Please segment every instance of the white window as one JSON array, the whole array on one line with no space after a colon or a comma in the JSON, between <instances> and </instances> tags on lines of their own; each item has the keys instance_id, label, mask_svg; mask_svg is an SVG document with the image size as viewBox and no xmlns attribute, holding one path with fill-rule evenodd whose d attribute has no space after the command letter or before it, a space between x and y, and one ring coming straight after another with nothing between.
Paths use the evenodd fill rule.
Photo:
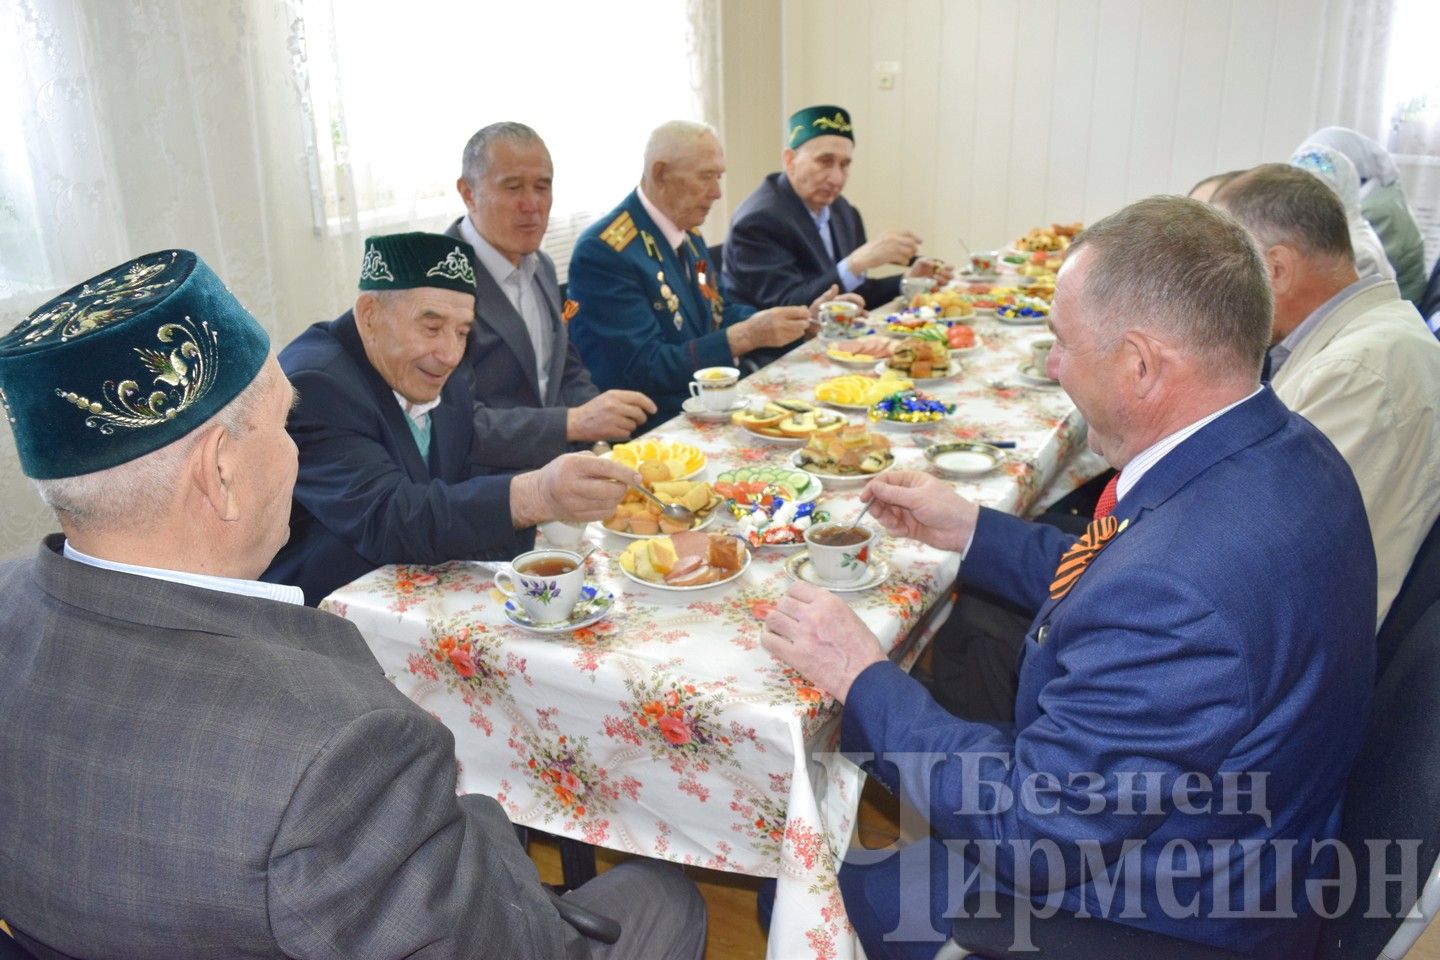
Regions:
<instances>
[{"instance_id":1,"label":"white window","mask_svg":"<svg viewBox=\"0 0 1440 960\"><path fill-rule=\"evenodd\" d=\"M478 3L473 0L415 0L397 5L325 0L304 0L305 46L315 139L312 179L318 229L377 233L401 225L441 228L465 211L455 188L463 145L476 130L495 121L512 120L532 126L546 142L555 167L554 202L544 249L553 256L562 277L577 235L621 200L640 180L644 142L650 130L668 119L701 119L701 63L689 5L675 0L531 0L527 3Z\"/></svg>"}]
</instances>

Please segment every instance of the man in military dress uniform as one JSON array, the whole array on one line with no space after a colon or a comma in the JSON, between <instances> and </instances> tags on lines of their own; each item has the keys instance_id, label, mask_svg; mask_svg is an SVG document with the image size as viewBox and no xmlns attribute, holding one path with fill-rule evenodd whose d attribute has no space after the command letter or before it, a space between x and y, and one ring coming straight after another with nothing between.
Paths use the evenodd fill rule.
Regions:
<instances>
[{"instance_id":1,"label":"man in military dress uniform","mask_svg":"<svg viewBox=\"0 0 1440 960\"><path fill-rule=\"evenodd\" d=\"M790 345L809 330L812 316L805 306L782 306L763 310L723 300L715 263L699 229L714 202L721 196L720 181L726 164L718 136L705 124L674 120L654 130L647 144L641 185L616 208L582 234L569 266L569 294L578 309L570 323L570 335L599 389L624 388L643 392L659 406L642 430L677 414L688 395L688 381L698 368L729 365L758 349Z\"/></svg>"}]
</instances>

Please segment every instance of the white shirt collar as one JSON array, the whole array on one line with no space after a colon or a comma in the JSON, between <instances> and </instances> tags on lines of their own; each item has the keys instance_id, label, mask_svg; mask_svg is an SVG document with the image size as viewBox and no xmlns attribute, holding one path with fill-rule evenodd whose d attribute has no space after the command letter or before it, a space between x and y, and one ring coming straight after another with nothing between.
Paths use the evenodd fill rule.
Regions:
<instances>
[{"instance_id":1,"label":"white shirt collar","mask_svg":"<svg viewBox=\"0 0 1440 960\"><path fill-rule=\"evenodd\" d=\"M637 187L637 195L643 207L647 213L660 229L671 249L677 251L686 238L686 232L682 230L656 206L649 199L644 192L642 187Z\"/></svg>"},{"instance_id":2,"label":"white shirt collar","mask_svg":"<svg viewBox=\"0 0 1440 960\"><path fill-rule=\"evenodd\" d=\"M66 558L92 567L238 595L298 605L304 605L303 591L296 586L205 575L196 573L140 566L97 558L81 552L67 540L63 546L63 553Z\"/></svg>"},{"instance_id":3,"label":"white shirt collar","mask_svg":"<svg viewBox=\"0 0 1440 960\"><path fill-rule=\"evenodd\" d=\"M1185 440L1216 419L1260 393L1263 387L1259 387L1249 395L1161 439L1135 456L1122 470L1116 488L1117 503L1134 487L1145 474Z\"/></svg>"},{"instance_id":4,"label":"white shirt collar","mask_svg":"<svg viewBox=\"0 0 1440 960\"><path fill-rule=\"evenodd\" d=\"M397 391L391 391L405 415L419 426L424 426L426 417L430 411L439 406L443 399L439 397L430 402L415 404L409 401Z\"/></svg>"},{"instance_id":5,"label":"white shirt collar","mask_svg":"<svg viewBox=\"0 0 1440 960\"><path fill-rule=\"evenodd\" d=\"M502 253L493 247L478 231L467 213L460 221L460 231L463 237L474 249L481 264L498 284L505 284L518 276L518 282L525 283L533 279L538 263L538 257L533 253L523 255L518 266L514 264Z\"/></svg>"}]
</instances>

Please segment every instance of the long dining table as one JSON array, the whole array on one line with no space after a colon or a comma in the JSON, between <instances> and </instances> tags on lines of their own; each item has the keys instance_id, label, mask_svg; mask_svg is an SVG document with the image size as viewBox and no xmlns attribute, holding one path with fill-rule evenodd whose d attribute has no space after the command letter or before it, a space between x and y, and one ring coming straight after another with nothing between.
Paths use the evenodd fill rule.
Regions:
<instances>
[{"instance_id":1,"label":"long dining table","mask_svg":"<svg viewBox=\"0 0 1440 960\"><path fill-rule=\"evenodd\" d=\"M516 823L625 852L726 871L778 878L767 956L849 959L863 954L849 927L837 884L837 868L852 839L864 773L837 753L839 705L762 649L763 618L791 582L789 548L758 547L747 570L733 582L684 593L643 585L623 575L617 557L631 541L594 524L587 530L587 580L615 597L605 619L565 633L539 634L511 623L494 583L496 565L458 561L436 566L384 566L333 593L320 606L355 622L392 682L455 733L460 790L494 795ZM875 428L890 438L898 469L935 471L923 449L936 442L985 439L1014 444L991 473L953 482L960 493L984 505L1019 515L1089 477L1070 465L1085 439L1085 424L1064 391L1025 372L1033 341L1046 333L1044 325L1008 325L991 318L976 318L977 348L950 379L921 388L957 406L942 422L916 429ZM957 557L911 540L880 537L874 554L886 577L868 589L841 594L894 658L908 669L947 610L959 565ZM732 423L681 415L646 436L698 446L706 458L704 477L741 466L784 465L795 448L768 442ZM741 382L743 393L770 398L813 398L816 383L847 372L826 355L827 340L811 340ZM820 505L838 519L858 514L860 484L826 485Z\"/></svg>"}]
</instances>

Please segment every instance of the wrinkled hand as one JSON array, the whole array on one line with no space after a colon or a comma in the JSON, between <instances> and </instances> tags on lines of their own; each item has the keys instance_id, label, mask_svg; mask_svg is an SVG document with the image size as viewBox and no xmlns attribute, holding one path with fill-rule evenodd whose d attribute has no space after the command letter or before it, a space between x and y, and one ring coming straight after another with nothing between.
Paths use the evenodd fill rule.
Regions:
<instances>
[{"instance_id":1,"label":"wrinkled hand","mask_svg":"<svg viewBox=\"0 0 1440 960\"><path fill-rule=\"evenodd\" d=\"M938 286L942 286L950 282L955 277L955 269L952 264L935 258L923 257L917 260L903 276L910 277L931 277L935 279Z\"/></svg>"},{"instance_id":2,"label":"wrinkled hand","mask_svg":"<svg viewBox=\"0 0 1440 960\"><path fill-rule=\"evenodd\" d=\"M797 670L814 685L843 703L856 676L868 666L886 659L877 639L847 604L833 593L803 581L793 583L765 620L766 632L761 642L771 654Z\"/></svg>"},{"instance_id":3,"label":"wrinkled hand","mask_svg":"<svg viewBox=\"0 0 1440 960\"><path fill-rule=\"evenodd\" d=\"M626 390L608 390L579 406L571 408L567 415L567 441L594 441L626 438L657 409L655 403L643 393Z\"/></svg>"},{"instance_id":4,"label":"wrinkled hand","mask_svg":"<svg viewBox=\"0 0 1440 960\"><path fill-rule=\"evenodd\" d=\"M852 272L859 273L887 264L908 266L917 254L922 241L920 237L908 231L891 230L857 248L846 259Z\"/></svg>"},{"instance_id":5,"label":"wrinkled hand","mask_svg":"<svg viewBox=\"0 0 1440 960\"><path fill-rule=\"evenodd\" d=\"M512 523L518 530L554 519L581 521L599 520L611 516L626 492L626 483L640 483L641 478L634 470L613 460L598 457L588 453L571 453L555 458L540 469L515 476L511 482Z\"/></svg>"},{"instance_id":6,"label":"wrinkled hand","mask_svg":"<svg viewBox=\"0 0 1440 960\"><path fill-rule=\"evenodd\" d=\"M979 515L979 506L957 495L950 485L931 475L912 471L892 471L871 480L861 492L861 500L873 503L870 513L891 535L913 538L936 548L960 552L969 542Z\"/></svg>"},{"instance_id":7,"label":"wrinkled hand","mask_svg":"<svg viewBox=\"0 0 1440 960\"><path fill-rule=\"evenodd\" d=\"M782 306L759 311L750 317L727 328L727 337L732 353L737 357L761 348L785 346L805 335L811 321L809 310L800 306Z\"/></svg>"}]
</instances>

